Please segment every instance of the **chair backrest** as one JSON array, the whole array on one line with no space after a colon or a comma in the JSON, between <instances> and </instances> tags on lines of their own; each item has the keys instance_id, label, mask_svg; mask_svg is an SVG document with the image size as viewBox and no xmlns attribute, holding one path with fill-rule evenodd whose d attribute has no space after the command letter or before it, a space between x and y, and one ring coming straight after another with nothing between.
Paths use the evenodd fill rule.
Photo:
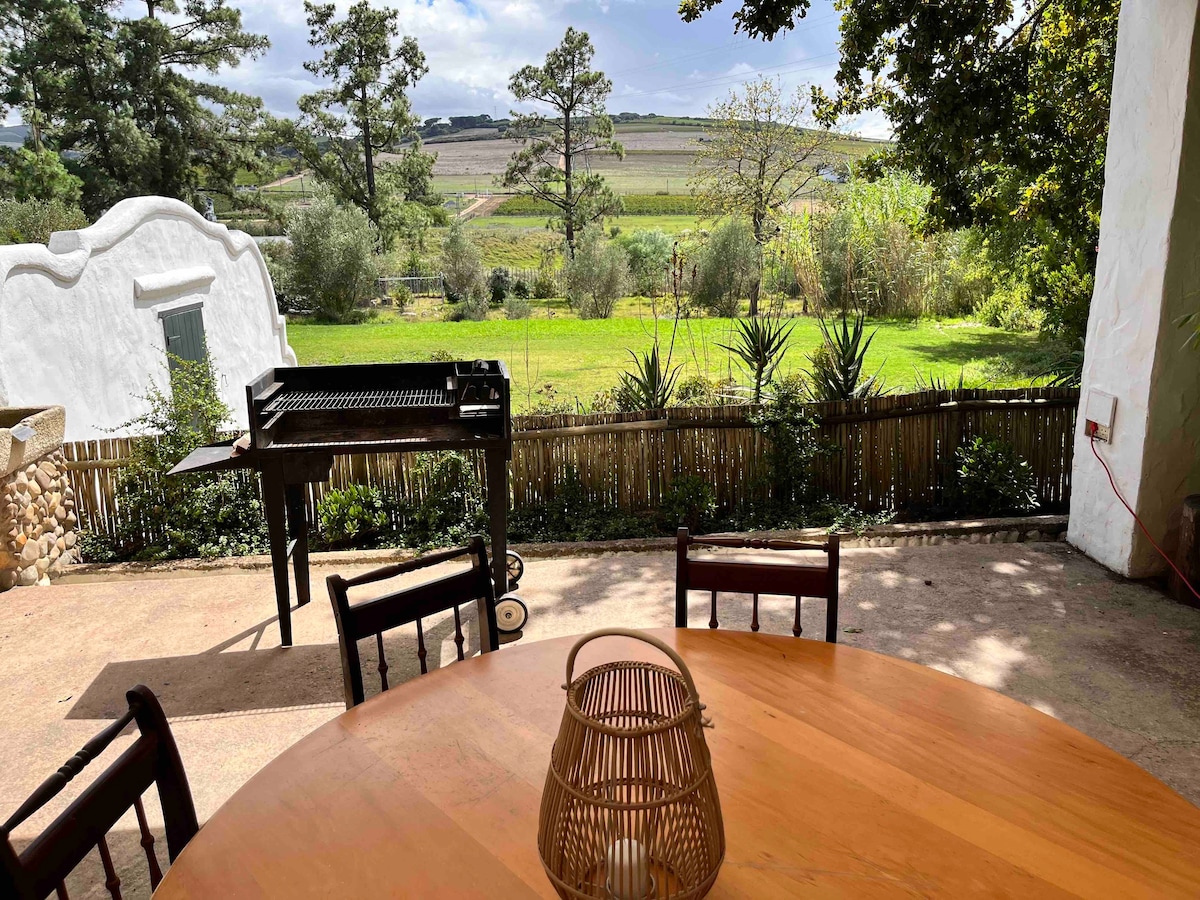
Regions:
<instances>
[{"instance_id":1,"label":"chair backrest","mask_svg":"<svg viewBox=\"0 0 1200 900\"><path fill-rule=\"evenodd\" d=\"M688 590L706 590L711 593L709 628L718 628L717 592L747 593L753 596L751 631L759 631L759 594L795 596L795 616L792 631L797 638L802 634L801 617L801 597L826 598L826 641L836 643L838 600L839 540L838 534L830 534L824 542L815 543L718 536L691 536L687 528L679 528L677 535L676 627L687 627ZM790 561L736 560L717 554L705 559L689 557L689 549L699 546L775 551L822 551L827 555L824 564L803 564Z\"/></svg>"},{"instance_id":2,"label":"chair backrest","mask_svg":"<svg viewBox=\"0 0 1200 900\"><path fill-rule=\"evenodd\" d=\"M128 711L91 740L39 787L0 828L0 897L41 900L56 891L59 898L67 897L65 879L94 847L98 850L106 877L105 885L114 900L121 900L120 879L114 868L106 837L110 829L132 807L135 811L153 888L163 879L141 797L151 784L156 784L164 818L169 862L173 862L199 828L190 790L174 739L158 700L148 687L139 685L127 692ZM72 803L20 853L16 852L9 839L11 831L51 800L132 722L136 722L141 735L92 783Z\"/></svg>"},{"instance_id":3,"label":"chair backrest","mask_svg":"<svg viewBox=\"0 0 1200 900\"><path fill-rule=\"evenodd\" d=\"M364 701L364 689L357 641L375 634L379 659L378 669L382 690L388 690L387 665L382 636L383 632L410 623L417 623L418 655L421 674L427 673L427 655L421 619L432 614L453 608L458 660L464 659L464 637L459 609L460 604L486 599L489 604L494 604L494 593L484 539L477 535L466 546L436 553L382 568L347 579L337 575L330 576L327 581L338 632L343 672L346 708L350 708ZM371 600L350 605L347 591L353 587L382 581L468 555L472 563L471 567L429 582L395 591Z\"/></svg>"}]
</instances>

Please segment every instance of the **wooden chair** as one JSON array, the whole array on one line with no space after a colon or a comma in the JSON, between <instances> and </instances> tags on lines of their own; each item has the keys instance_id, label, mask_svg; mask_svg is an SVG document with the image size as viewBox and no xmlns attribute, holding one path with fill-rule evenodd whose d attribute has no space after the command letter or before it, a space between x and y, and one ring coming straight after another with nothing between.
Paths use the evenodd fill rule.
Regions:
<instances>
[{"instance_id":1,"label":"wooden chair","mask_svg":"<svg viewBox=\"0 0 1200 900\"><path fill-rule=\"evenodd\" d=\"M687 627L688 590L706 590L711 592L709 628L718 628L717 592L750 593L753 598L751 631L759 631L759 594L795 596L795 616L792 631L798 638L801 634L801 597L824 597L827 601L825 641L837 643L839 536L832 533L824 544L714 536L690 536L687 528L680 528L677 533L676 627ZM803 564L794 562L750 561L722 558L719 554L707 559L689 557L689 548L699 546L777 551L819 550L828 554L824 565Z\"/></svg>"},{"instance_id":2,"label":"wooden chair","mask_svg":"<svg viewBox=\"0 0 1200 900\"><path fill-rule=\"evenodd\" d=\"M94 847L98 850L106 878L105 886L114 900L121 900L120 884L105 837L113 826L132 806L135 811L153 889L163 878L141 797L151 784L156 784L165 822L168 857L172 863L199 828L193 801L175 741L158 700L148 688L140 684L126 693L129 710L90 741L39 787L0 828L0 897L40 900L56 892L58 898L67 898L65 879ZM51 800L130 724L135 720L141 735L23 851L18 854L8 838L12 830Z\"/></svg>"},{"instance_id":3,"label":"wooden chair","mask_svg":"<svg viewBox=\"0 0 1200 900\"><path fill-rule=\"evenodd\" d=\"M464 638L459 608L461 604L486 599L489 619L495 618L495 599L484 539L479 535L472 537L467 546L431 554L409 561L389 566L347 579L332 574L327 581L338 631L344 680L345 701L347 710L364 701L364 689L357 641L375 634L379 657L378 670L384 692L389 688L382 635L384 631L415 622L417 626L418 652L421 674L427 673L427 655L421 618L453 608L458 660L464 660ZM351 606L347 596L349 588L382 581L468 555L472 557L472 567L426 583L400 590ZM494 623L481 622L480 627L494 627Z\"/></svg>"}]
</instances>

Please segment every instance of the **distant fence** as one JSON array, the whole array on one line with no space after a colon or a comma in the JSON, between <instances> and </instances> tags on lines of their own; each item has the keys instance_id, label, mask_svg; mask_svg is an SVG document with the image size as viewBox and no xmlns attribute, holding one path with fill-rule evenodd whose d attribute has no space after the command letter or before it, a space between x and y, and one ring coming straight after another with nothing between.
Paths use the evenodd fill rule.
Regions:
<instances>
[{"instance_id":1,"label":"distant fence","mask_svg":"<svg viewBox=\"0 0 1200 900\"><path fill-rule=\"evenodd\" d=\"M441 274L436 275L402 276L389 276L378 279L377 287L380 294L386 297L393 288L400 286L406 287L413 296L444 297L444 280Z\"/></svg>"},{"instance_id":2,"label":"distant fence","mask_svg":"<svg viewBox=\"0 0 1200 900\"><path fill-rule=\"evenodd\" d=\"M817 480L831 496L866 511L940 504L953 467L955 448L977 435L1007 440L1031 466L1043 508L1062 508L1069 498L1078 389L1031 388L1005 391L957 390L886 396L851 402L810 404L824 440L836 449L819 461ZM515 417L511 486L513 507L529 506L550 499L571 473L577 473L590 499L634 511L655 508L676 477L694 475L713 485L719 506L729 510L748 497L763 466L765 437L748 422L749 406L682 408L634 413ZM64 451L74 483L80 526L102 534L113 533L123 513L114 500L116 485L137 438L115 438L66 444ZM414 454L351 454L335 458L331 481L308 486L309 514L326 490L363 482L406 497L421 497L427 489L416 469Z\"/></svg>"}]
</instances>

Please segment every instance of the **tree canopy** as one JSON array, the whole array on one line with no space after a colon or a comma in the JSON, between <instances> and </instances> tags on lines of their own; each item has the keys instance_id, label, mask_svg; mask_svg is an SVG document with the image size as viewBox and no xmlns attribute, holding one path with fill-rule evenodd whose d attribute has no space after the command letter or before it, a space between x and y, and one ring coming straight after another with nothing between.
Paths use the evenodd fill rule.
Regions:
<instances>
[{"instance_id":1,"label":"tree canopy","mask_svg":"<svg viewBox=\"0 0 1200 900\"><path fill-rule=\"evenodd\" d=\"M928 219L933 227L983 226L989 234L989 255L1008 276L1024 284L1034 302L1046 309L1048 328L1069 337L1082 332L1094 274L1119 0L961 0L952 4L914 4L905 0L836 0L841 13L841 59L832 96L816 92L818 114L826 123L871 110L885 113L895 140L874 166L898 165L912 172L933 189ZM735 13L735 28L768 39L791 27L808 12L809 0L752 0ZM686 20L695 19L721 0L684 0L679 10Z\"/></svg>"},{"instance_id":2,"label":"tree canopy","mask_svg":"<svg viewBox=\"0 0 1200 900\"><path fill-rule=\"evenodd\" d=\"M339 20L335 5L306 2L311 45L322 50L321 58L303 63L306 70L328 81L330 86L299 98L300 120L284 125L284 136L321 181L325 182L339 199L357 206L365 212L385 243L417 226L424 213L406 207L406 203L438 203L429 189L434 156L423 152L416 132L419 121L412 112L407 93L429 70L414 37L400 37L397 10L372 8L367 0L353 4ZM399 159L381 160L381 153L400 152Z\"/></svg>"},{"instance_id":3,"label":"tree canopy","mask_svg":"<svg viewBox=\"0 0 1200 900\"><path fill-rule=\"evenodd\" d=\"M819 168L832 141L831 131L811 128L808 99L800 88L789 98L778 82L764 76L730 92L728 98L709 107L708 115L713 121L710 140L701 146L695 157L691 182L702 218L711 218L726 215L744 215L750 222L760 257L763 245L773 232L772 218L787 212L786 207L820 176ZM750 315L758 313L759 277L755 275L750 292Z\"/></svg>"},{"instance_id":4,"label":"tree canopy","mask_svg":"<svg viewBox=\"0 0 1200 900\"><path fill-rule=\"evenodd\" d=\"M220 0L148 0L135 6L82 0L0 0L0 109L17 109L32 127L32 158L17 160L28 177L24 191L43 198L61 186L68 196L80 186L62 178L51 157L60 156L66 169L82 182L82 204L92 217L124 197L153 194L175 197L199 206L201 191L233 195L236 172L260 166L262 112L259 100L197 78L262 54L268 46L266 37L242 30L240 12Z\"/></svg>"},{"instance_id":5,"label":"tree canopy","mask_svg":"<svg viewBox=\"0 0 1200 900\"><path fill-rule=\"evenodd\" d=\"M568 248L574 250L577 235L586 225L620 209L620 202L600 175L586 170L588 153L605 152L623 156L623 147L613 139L614 126L604 107L613 85L603 73L590 68L594 50L587 33L568 27L560 45L548 53L543 66L526 65L511 77L509 88L518 102L531 101L549 106L553 114L513 112L507 134L522 144L522 148L513 154L500 183L543 200L556 207Z\"/></svg>"}]
</instances>

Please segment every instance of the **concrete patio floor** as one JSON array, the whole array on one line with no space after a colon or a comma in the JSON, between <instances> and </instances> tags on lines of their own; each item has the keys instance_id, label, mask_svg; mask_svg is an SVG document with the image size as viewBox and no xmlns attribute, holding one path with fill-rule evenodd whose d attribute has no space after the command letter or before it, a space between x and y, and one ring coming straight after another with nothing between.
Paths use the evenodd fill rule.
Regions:
<instances>
[{"instance_id":1,"label":"concrete patio floor","mask_svg":"<svg viewBox=\"0 0 1200 900\"><path fill-rule=\"evenodd\" d=\"M2 819L124 706L123 691L141 681L157 692L172 722L202 822L261 766L344 708L335 628L322 579L334 569L313 569L314 602L294 612L295 647L280 648L269 572L223 571L177 577L150 576L13 591L0 596L0 800ZM1200 611L1176 603L1151 587L1122 581L1060 542L843 550L839 642L921 662L1013 696L1095 737L1147 769L1195 803L1200 803ZM519 592L532 611L522 642L578 633L602 626L660 627L673 625L674 554L627 553L602 556L530 560ZM416 672L415 632L394 636L387 647L393 685ZM452 624L446 619L426 623L431 665L453 662ZM790 603L763 598L763 630L786 634L791 627ZM722 624L748 629L749 599L728 597L721 605ZM805 634L820 638L823 632L823 602L805 601ZM695 594L691 624L707 623L707 597ZM18 845L49 820L42 814L15 832ZM377 689L370 649L363 643L367 692ZM476 645L473 610L464 615Z\"/></svg>"}]
</instances>

